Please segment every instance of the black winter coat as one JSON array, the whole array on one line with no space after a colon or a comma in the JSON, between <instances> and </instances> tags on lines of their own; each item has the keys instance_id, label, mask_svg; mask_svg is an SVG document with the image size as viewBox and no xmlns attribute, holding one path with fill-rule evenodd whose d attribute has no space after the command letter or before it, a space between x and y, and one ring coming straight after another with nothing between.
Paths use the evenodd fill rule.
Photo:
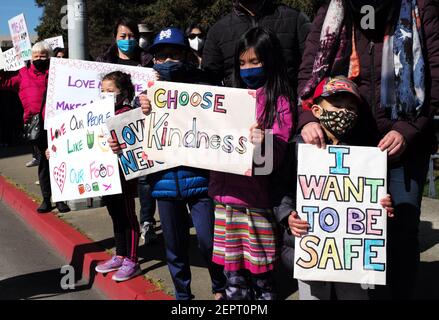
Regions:
<instances>
[{"instance_id":1,"label":"black winter coat","mask_svg":"<svg viewBox=\"0 0 439 320\"><path fill-rule=\"evenodd\" d=\"M283 5L273 4L271 0L267 0L260 12L257 16L252 17L235 3L234 10L214 24L209 31L207 37L203 53L202 62L202 68L211 74L217 85L223 81L225 86L232 86L235 47L237 42L245 32L254 27L258 26L267 28L274 32L279 38L287 65L289 78L291 79L295 90L297 87L297 75L304 49L305 41L311 25L307 16L303 13L299 11Z\"/></svg>"},{"instance_id":2,"label":"black winter coat","mask_svg":"<svg viewBox=\"0 0 439 320\"><path fill-rule=\"evenodd\" d=\"M426 100L421 114L415 121L392 121L383 108L380 107L381 71L383 40L383 35L372 32L366 32L358 29L356 34L357 42L357 48L360 58L360 75L355 81L365 102L361 111L365 114L359 117L363 120L355 129L366 138L375 139L375 146L380 139L391 130L397 130L406 140L409 148L414 152L433 153L438 149L433 124L433 115L439 108L439 21L437 4L432 0L418 0L422 29L424 56L426 64ZM320 9L315 18L307 40L299 77L299 93L311 77L315 57L319 47L320 34L329 4L325 4ZM299 132L308 122L317 122L310 110L304 110L299 105L299 119L298 128ZM371 144L369 140L361 145ZM397 0L392 5L397 5Z\"/></svg>"}]
</instances>

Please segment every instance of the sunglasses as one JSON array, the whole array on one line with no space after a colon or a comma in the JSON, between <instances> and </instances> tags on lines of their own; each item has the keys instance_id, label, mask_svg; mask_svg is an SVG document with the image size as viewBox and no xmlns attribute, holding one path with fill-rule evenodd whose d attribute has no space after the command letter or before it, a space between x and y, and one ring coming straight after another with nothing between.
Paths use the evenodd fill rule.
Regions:
<instances>
[{"instance_id":1,"label":"sunglasses","mask_svg":"<svg viewBox=\"0 0 439 320\"><path fill-rule=\"evenodd\" d=\"M196 37L203 38L203 34L202 33L194 34L193 33L188 35L188 39L192 40L196 38Z\"/></svg>"},{"instance_id":2,"label":"sunglasses","mask_svg":"<svg viewBox=\"0 0 439 320\"><path fill-rule=\"evenodd\" d=\"M176 60L180 60L182 57L182 53L180 52L161 52L155 54L154 57L156 60L163 61L169 58L169 59Z\"/></svg>"}]
</instances>

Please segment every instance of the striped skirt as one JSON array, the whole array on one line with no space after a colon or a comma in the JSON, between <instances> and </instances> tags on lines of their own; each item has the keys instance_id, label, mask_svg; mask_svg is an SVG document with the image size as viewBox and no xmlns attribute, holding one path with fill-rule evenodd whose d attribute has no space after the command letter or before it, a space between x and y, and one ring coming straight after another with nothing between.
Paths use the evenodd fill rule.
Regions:
<instances>
[{"instance_id":1,"label":"striped skirt","mask_svg":"<svg viewBox=\"0 0 439 320\"><path fill-rule=\"evenodd\" d=\"M275 260L276 250L275 224L272 211L268 209L237 208L221 204L216 204L215 209L215 220L214 241L213 262L224 266L226 271L234 271L246 269L255 274L265 273L273 269L273 264Z\"/></svg>"}]
</instances>

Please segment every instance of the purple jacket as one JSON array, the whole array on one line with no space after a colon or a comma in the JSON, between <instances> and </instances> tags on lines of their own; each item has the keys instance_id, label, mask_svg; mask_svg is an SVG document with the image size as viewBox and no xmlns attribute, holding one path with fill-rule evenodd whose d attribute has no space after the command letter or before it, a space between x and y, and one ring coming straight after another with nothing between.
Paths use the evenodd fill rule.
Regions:
<instances>
[{"instance_id":1,"label":"purple jacket","mask_svg":"<svg viewBox=\"0 0 439 320\"><path fill-rule=\"evenodd\" d=\"M217 202L225 204L255 208L265 209L272 208L270 193L270 176L253 176L251 177L220 172L211 171L209 185L209 196ZM282 121L280 127L276 119L273 125L273 138L274 142L273 159L273 170L279 167L284 157L288 142L292 131L293 126L292 107L285 98L278 98L277 110ZM265 103L265 96L263 88L257 89L257 108L256 112L258 120L264 111Z\"/></svg>"},{"instance_id":2,"label":"purple jacket","mask_svg":"<svg viewBox=\"0 0 439 320\"><path fill-rule=\"evenodd\" d=\"M42 116L44 117L45 106L42 106L45 93L46 93L48 77L48 71L42 73L35 68L33 64L22 68L16 72L0 72L0 89L14 91L18 93L23 106L24 111L23 118L25 123L34 115L42 111Z\"/></svg>"},{"instance_id":3,"label":"purple jacket","mask_svg":"<svg viewBox=\"0 0 439 320\"><path fill-rule=\"evenodd\" d=\"M360 75L355 81L359 87L360 92L365 101L365 107L371 114L371 122L364 125L361 134L375 136L380 139L391 130L397 131L405 137L409 147L416 146L418 151L433 152L437 151L437 141L434 133L433 116L439 105L439 19L436 6L433 0L418 0L419 7L422 24L424 56L426 63L426 99L422 114L414 122L404 121L392 121L385 113L384 109L380 107L381 71L381 64L383 44L383 37L372 33L367 34L358 29L357 34L357 47L360 57ZM305 46L304 56L299 73L299 93L311 76L315 56L319 46L320 33L328 7L327 3L320 8L315 18ZM299 105L299 121L298 125L299 131L306 124L310 122L317 122L310 111L304 110Z\"/></svg>"}]
</instances>

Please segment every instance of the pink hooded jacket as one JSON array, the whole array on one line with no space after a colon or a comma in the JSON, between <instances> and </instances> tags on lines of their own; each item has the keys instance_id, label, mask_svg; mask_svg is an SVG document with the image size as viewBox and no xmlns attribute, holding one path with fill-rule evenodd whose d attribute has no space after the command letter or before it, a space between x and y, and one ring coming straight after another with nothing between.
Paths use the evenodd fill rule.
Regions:
<instances>
[{"instance_id":1,"label":"pink hooded jacket","mask_svg":"<svg viewBox=\"0 0 439 320\"><path fill-rule=\"evenodd\" d=\"M32 63L29 67L24 67L16 72L0 72L0 90L9 90L17 92L23 105L24 113L23 118L25 123L34 115L39 113L41 109L44 118L45 106L42 106L45 93L46 93L48 76L48 71L42 72L38 71Z\"/></svg>"},{"instance_id":2,"label":"pink hooded jacket","mask_svg":"<svg viewBox=\"0 0 439 320\"><path fill-rule=\"evenodd\" d=\"M216 202L224 204L261 209L267 209L272 208L270 193L270 175L260 176L253 176L251 177L220 172L211 171L209 185L209 195ZM275 119L272 129L273 131L273 170L279 167L283 160L291 134L293 127L292 107L287 100L282 97L278 99L277 108L281 121L281 127ZM257 89L257 118L259 119L264 112L265 102L265 96L263 88Z\"/></svg>"}]
</instances>

